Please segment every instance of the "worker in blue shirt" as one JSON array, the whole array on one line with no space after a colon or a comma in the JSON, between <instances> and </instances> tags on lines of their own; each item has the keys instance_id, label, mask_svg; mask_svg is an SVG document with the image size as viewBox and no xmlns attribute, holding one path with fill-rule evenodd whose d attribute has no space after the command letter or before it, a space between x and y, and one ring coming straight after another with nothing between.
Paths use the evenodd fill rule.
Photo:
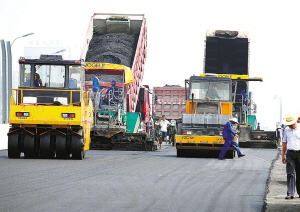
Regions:
<instances>
[{"instance_id":1,"label":"worker in blue shirt","mask_svg":"<svg viewBox=\"0 0 300 212\"><path fill-rule=\"evenodd\" d=\"M240 90L242 91L237 92L237 93L242 95L244 100L246 100L247 97L246 96L245 89Z\"/></svg>"},{"instance_id":2,"label":"worker in blue shirt","mask_svg":"<svg viewBox=\"0 0 300 212\"><path fill-rule=\"evenodd\" d=\"M95 78L93 80L93 92L100 92L103 88L104 87L100 86L100 82L101 74L100 72L97 72Z\"/></svg>"},{"instance_id":3,"label":"worker in blue shirt","mask_svg":"<svg viewBox=\"0 0 300 212\"><path fill-rule=\"evenodd\" d=\"M237 142L234 139L234 137L238 137L237 133L236 133L232 127L232 124L238 123L237 119L235 118L231 118L225 125L223 129L223 137L225 141L225 142L221 151L218 158L220 160L224 160L224 157L226 153L230 147L231 145L237 150L238 156L238 157L242 157L246 155L244 154L242 154L239 147Z\"/></svg>"}]
</instances>

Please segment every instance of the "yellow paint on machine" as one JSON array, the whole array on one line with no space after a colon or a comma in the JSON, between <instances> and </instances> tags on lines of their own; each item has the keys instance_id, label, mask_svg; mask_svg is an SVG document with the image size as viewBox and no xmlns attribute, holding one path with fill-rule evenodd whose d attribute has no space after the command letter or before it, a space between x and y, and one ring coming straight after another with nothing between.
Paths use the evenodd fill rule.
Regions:
<instances>
[{"instance_id":1,"label":"yellow paint on machine","mask_svg":"<svg viewBox=\"0 0 300 212\"><path fill-rule=\"evenodd\" d=\"M199 75L203 77L212 76L221 77L225 77L233 79L247 79L249 78L248 75L242 75L226 74L212 74L214 75L208 74L201 74Z\"/></svg>"},{"instance_id":2,"label":"yellow paint on machine","mask_svg":"<svg viewBox=\"0 0 300 212\"><path fill-rule=\"evenodd\" d=\"M93 123L93 105L88 92L82 92L80 105L73 105L72 102L68 105L59 106L49 105L39 105L17 104L13 97L16 91L21 89L13 89L13 93L11 99L9 124L29 125L33 125L34 128L37 125L48 125L53 127L58 126L78 126L82 127L84 134L83 133L84 145L84 150L88 150L90 145L90 134L91 126ZM76 118L63 118L61 113L74 113ZM29 117L17 117L17 112L25 112L29 113Z\"/></svg>"},{"instance_id":3,"label":"yellow paint on machine","mask_svg":"<svg viewBox=\"0 0 300 212\"><path fill-rule=\"evenodd\" d=\"M175 135L176 143L183 143L187 144L188 143L205 144L224 144L225 141L224 140L222 136L203 136L185 135Z\"/></svg>"},{"instance_id":4,"label":"yellow paint on machine","mask_svg":"<svg viewBox=\"0 0 300 212\"><path fill-rule=\"evenodd\" d=\"M84 124L81 122L82 116L81 107L67 106L55 106L33 105L11 105L10 112L10 124L36 124L63 125L78 125L82 126ZM17 117L15 112L29 112L30 116L25 118L27 119ZM75 118L64 118L62 117L62 113L75 113Z\"/></svg>"},{"instance_id":5,"label":"yellow paint on machine","mask_svg":"<svg viewBox=\"0 0 300 212\"><path fill-rule=\"evenodd\" d=\"M250 77L247 75L243 75L227 74L200 74L200 76L205 77L213 76L220 77L225 77L233 79L237 79L250 80L259 81L263 81L263 78L259 77Z\"/></svg>"},{"instance_id":6,"label":"yellow paint on machine","mask_svg":"<svg viewBox=\"0 0 300 212\"><path fill-rule=\"evenodd\" d=\"M123 65L115 64L104 63L94 62L86 62L85 64L85 68L88 69L94 69L98 70L105 69L119 69L124 71L125 75L125 84L129 84L134 82L134 80L131 69L128 67Z\"/></svg>"}]
</instances>

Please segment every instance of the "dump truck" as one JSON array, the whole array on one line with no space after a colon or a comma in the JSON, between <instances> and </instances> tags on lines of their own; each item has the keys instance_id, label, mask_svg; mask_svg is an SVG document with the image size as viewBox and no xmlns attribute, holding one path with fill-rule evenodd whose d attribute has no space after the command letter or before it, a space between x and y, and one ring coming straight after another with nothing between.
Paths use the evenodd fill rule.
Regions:
<instances>
[{"instance_id":1,"label":"dump truck","mask_svg":"<svg viewBox=\"0 0 300 212\"><path fill-rule=\"evenodd\" d=\"M64 158L83 159L85 155L85 151L89 149L90 143L90 131L93 120L93 107L89 92L85 92L84 79L85 73L84 62L80 60L63 60L61 56L55 55L41 55L40 59L31 59L21 58L19 61L20 66L19 79L19 85L17 89L12 89L12 95L10 101L10 115L9 120L10 128L8 134L8 158L20 158L22 152L26 158Z\"/></svg>"},{"instance_id":2,"label":"dump truck","mask_svg":"<svg viewBox=\"0 0 300 212\"><path fill-rule=\"evenodd\" d=\"M81 55L81 59L85 61L85 86L87 91L90 91L94 104L94 123L91 128L91 149L112 149L135 150L155 150L158 142L150 138L147 128L150 113L149 86L143 86L142 82L146 57L147 41L147 37L146 20L144 15L124 14L107 14L95 13L90 20ZM100 85L104 88L97 91L93 90L93 79L98 71L101 75ZM112 80L117 84L114 86L119 88L117 92L110 93Z\"/></svg>"}]
</instances>

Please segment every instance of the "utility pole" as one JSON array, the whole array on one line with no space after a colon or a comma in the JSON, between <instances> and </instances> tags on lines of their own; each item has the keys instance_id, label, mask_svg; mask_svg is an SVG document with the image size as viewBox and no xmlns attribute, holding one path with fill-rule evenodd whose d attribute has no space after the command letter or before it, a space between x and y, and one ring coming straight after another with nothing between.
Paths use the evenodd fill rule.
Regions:
<instances>
[{"instance_id":1,"label":"utility pole","mask_svg":"<svg viewBox=\"0 0 300 212\"><path fill-rule=\"evenodd\" d=\"M2 93L1 91L2 97L1 107L2 117L2 123L6 123L7 121L7 103L6 98L7 100L6 79L6 67L7 61L6 52L6 48L4 40L1 40L1 44L2 60L2 81L1 79L2 87Z\"/></svg>"}]
</instances>

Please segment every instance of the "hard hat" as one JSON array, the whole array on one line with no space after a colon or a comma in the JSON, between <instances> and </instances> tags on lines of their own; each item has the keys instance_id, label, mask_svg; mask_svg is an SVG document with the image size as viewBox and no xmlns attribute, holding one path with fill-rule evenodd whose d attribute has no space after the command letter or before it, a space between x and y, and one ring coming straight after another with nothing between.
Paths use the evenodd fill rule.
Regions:
<instances>
[{"instance_id":1,"label":"hard hat","mask_svg":"<svg viewBox=\"0 0 300 212\"><path fill-rule=\"evenodd\" d=\"M234 117L234 118L229 119L229 121L234 122L238 124L237 118Z\"/></svg>"},{"instance_id":2,"label":"hard hat","mask_svg":"<svg viewBox=\"0 0 300 212\"><path fill-rule=\"evenodd\" d=\"M101 74L102 73L98 72L95 74L101 76Z\"/></svg>"},{"instance_id":3,"label":"hard hat","mask_svg":"<svg viewBox=\"0 0 300 212\"><path fill-rule=\"evenodd\" d=\"M176 126L176 121L175 120L171 120L171 126Z\"/></svg>"},{"instance_id":4,"label":"hard hat","mask_svg":"<svg viewBox=\"0 0 300 212\"><path fill-rule=\"evenodd\" d=\"M116 85L116 81L113 80L111 83L112 86Z\"/></svg>"},{"instance_id":5,"label":"hard hat","mask_svg":"<svg viewBox=\"0 0 300 212\"><path fill-rule=\"evenodd\" d=\"M292 125L297 122L298 116L295 114L288 114L283 122L284 125Z\"/></svg>"}]
</instances>

